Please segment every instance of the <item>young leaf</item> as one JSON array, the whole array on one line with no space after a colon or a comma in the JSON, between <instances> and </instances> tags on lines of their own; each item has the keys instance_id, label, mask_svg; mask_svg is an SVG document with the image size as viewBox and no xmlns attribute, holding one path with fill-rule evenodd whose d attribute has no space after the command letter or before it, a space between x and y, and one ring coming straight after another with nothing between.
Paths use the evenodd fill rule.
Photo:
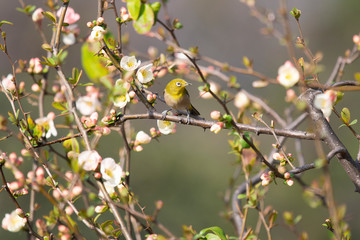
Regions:
<instances>
[{"instance_id":1,"label":"young leaf","mask_svg":"<svg viewBox=\"0 0 360 240\"><path fill-rule=\"evenodd\" d=\"M140 14L141 2L141 0L127 0L127 8L130 14L134 21L135 19L135 22L138 18Z\"/></svg>"},{"instance_id":2,"label":"young leaf","mask_svg":"<svg viewBox=\"0 0 360 240\"><path fill-rule=\"evenodd\" d=\"M47 12L42 12L43 15L49 19L54 23L56 23L56 17L49 11L45 11Z\"/></svg>"},{"instance_id":3,"label":"young leaf","mask_svg":"<svg viewBox=\"0 0 360 240\"><path fill-rule=\"evenodd\" d=\"M4 21L0 21L0 27L5 23L11 25L13 25L13 23L3 20Z\"/></svg>"},{"instance_id":4,"label":"young leaf","mask_svg":"<svg viewBox=\"0 0 360 240\"><path fill-rule=\"evenodd\" d=\"M342 109L341 113L341 117L345 124L348 124L350 121L350 111L349 109L345 107L345 108Z\"/></svg>"},{"instance_id":5,"label":"young leaf","mask_svg":"<svg viewBox=\"0 0 360 240\"><path fill-rule=\"evenodd\" d=\"M95 54L99 51L99 48L97 44L87 42L85 43L84 43L81 49L81 55L82 65L85 72L89 79L94 82L99 82L100 78L104 77L105 76L109 73L108 69L105 67L106 63L106 59Z\"/></svg>"},{"instance_id":6,"label":"young leaf","mask_svg":"<svg viewBox=\"0 0 360 240\"><path fill-rule=\"evenodd\" d=\"M154 23L155 19L155 17L153 9L151 8L149 4L142 4L140 9L140 13L139 17L136 22L135 20L133 23L133 26L136 31L140 34L145 34L149 32Z\"/></svg>"}]
</instances>

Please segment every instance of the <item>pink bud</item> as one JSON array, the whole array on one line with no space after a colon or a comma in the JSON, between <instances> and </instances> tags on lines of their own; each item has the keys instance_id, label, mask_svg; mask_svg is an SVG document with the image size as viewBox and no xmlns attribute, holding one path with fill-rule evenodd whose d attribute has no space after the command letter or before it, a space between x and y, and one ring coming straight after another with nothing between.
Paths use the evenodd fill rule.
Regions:
<instances>
[{"instance_id":1,"label":"pink bud","mask_svg":"<svg viewBox=\"0 0 360 240\"><path fill-rule=\"evenodd\" d=\"M99 116L97 112L93 112L90 116L90 120L93 122L95 122L95 125L97 121Z\"/></svg>"},{"instance_id":2,"label":"pink bud","mask_svg":"<svg viewBox=\"0 0 360 240\"><path fill-rule=\"evenodd\" d=\"M98 172L94 173L94 175L95 179L100 180L102 176L102 174Z\"/></svg>"},{"instance_id":3,"label":"pink bud","mask_svg":"<svg viewBox=\"0 0 360 240\"><path fill-rule=\"evenodd\" d=\"M147 96L147 100L148 102L152 102L153 101L153 97L152 94L148 94Z\"/></svg>"},{"instance_id":4,"label":"pink bud","mask_svg":"<svg viewBox=\"0 0 360 240\"><path fill-rule=\"evenodd\" d=\"M134 91L130 91L129 93L129 97L132 98L133 98L137 95L136 94Z\"/></svg>"},{"instance_id":5,"label":"pink bud","mask_svg":"<svg viewBox=\"0 0 360 240\"><path fill-rule=\"evenodd\" d=\"M20 171L18 171L18 170L14 172L14 175L15 179L19 181L20 182L25 182L25 178L24 174Z\"/></svg>"},{"instance_id":6,"label":"pink bud","mask_svg":"<svg viewBox=\"0 0 360 240\"><path fill-rule=\"evenodd\" d=\"M94 27L94 24L93 23L89 21L88 23L87 21L87 27L92 28Z\"/></svg>"},{"instance_id":7,"label":"pink bud","mask_svg":"<svg viewBox=\"0 0 360 240\"><path fill-rule=\"evenodd\" d=\"M214 120L218 120L217 121L220 119L221 115L222 114L218 111L213 111L210 113L210 117Z\"/></svg>"},{"instance_id":8,"label":"pink bud","mask_svg":"<svg viewBox=\"0 0 360 240\"><path fill-rule=\"evenodd\" d=\"M15 152L11 152L13 153L10 153L8 159L9 157L9 159L12 163L16 163L15 162L17 158L17 154Z\"/></svg>"},{"instance_id":9,"label":"pink bud","mask_svg":"<svg viewBox=\"0 0 360 240\"><path fill-rule=\"evenodd\" d=\"M144 148L140 145L135 145L133 148L133 150L137 152L141 152L143 149Z\"/></svg>"},{"instance_id":10,"label":"pink bud","mask_svg":"<svg viewBox=\"0 0 360 240\"><path fill-rule=\"evenodd\" d=\"M34 92L40 92L41 89L39 85L35 83L31 86L31 90Z\"/></svg>"},{"instance_id":11,"label":"pink bud","mask_svg":"<svg viewBox=\"0 0 360 240\"><path fill-rule=\"evenodd\" d=\"M22 149L21 151L21 155L24 156L29 156L30 154L28 150L26 149Z\"/></svg>"},{"instance_id":12,"label":"pink bud","mask_svg":"<svg viewBox=\"0 0 360 240\"><path fill-rule=\"evenodd\" d=\"M273 157L274 161L275 160L283 161L285 158L283 154L276 152L278 153L274 153L272 157Z\"/></svg>"},{"instance_id":13,"label":"pink bud","mask_svg":"<svg viewBox=\"0 0 360 240\"><path fill-rule=\"evenodd\" d=\"M95 212L98 213L103 213L103 212L106 207L105 205L100 205L95 207Z\"/></svg>"},{"instance_id":14,"label":"pink bud","mask_svg":"<svg viewBox=\"0 0 360 240\"><path fill-rule=\"evenodd\" d=\"M37 177L44 177L45 175L45 170L41 167L39 167L37 168L35 173Z\"/></svg>"},{"instance_id":15,"label":"pink bud","mask_svg":"<svg viewBox=\"0 0 360 240\"><path fill-rule=\"evenodd\" d=\"M33 12L32 17L33 22L36 22L41 23L42 19L44 18L43 13L42 15L43 10L42 8L38 8Z\"/></svg>"},{"instance_id":16,"label":"pink bud","mask_svg":"<svg viewBox=\"0 0 360 240\"><path fill-rule=\"evenodd\" d=\"M359 45L360 43L360 36L358 35L354 35L353 38L353 42L357 45Z\"/></svg>"},{"instance_id":17,"label":"pink bud","mask_svg":"<svg viewBox=\"0 0 360 240\"><path fill-rule=\"evenodd\" d=\"M16 181L14 181L9 183L8 182L8 186L11 191L13 191L17 190L23 186L20 182Z\"/></svg>"},{"instance_id":18,"label":"pink bud","mask_svg":"<svg viewBox=\"0 0 360 240\"><path fill-rule=\"evenodd\" d=\"M96 22L97 22L98 25L102 24L104 22L104 18L103 17L99 17Z\"/></svg>"},{"instance_id":19,"label":"pink bud","mask_svg":"<svg viewBox=\"0 0 360 240\"><path fill-rule=\"evenodd\" d=\"M111 129L107 127L102 127L101 129L101 133L104 135L109 135L111 133Z\"/></svg>"},{"instance_id":20,"label":"pink bud","mask_svg":"<svg viewBox=\"0 0 360 240\"><path fill-rule=\"evenodd\" d=\"M82 187L80 186L74 186L72 190L72 196L77 196L81 194L82 192Z\"/></svg>"},{"instance_id":21,"label":"pink bud","mask_svg":"<svg viewBox=\"0 0 360 240\"><path fill-rule=\"evenodd\" d=\"M64 233L68 232L69 229L64 225L59 225L58 227L58 231Z\"/></svg>"},{"instance_id":22,"label":"pink bud","mask_svg":"<svg viewBox=\"0 0 360 240\"><path fill-rule=\"evenodd\" d=\"M73 210L70 206L67 206L65 209L65 211L67 215L71 215L74 211Z\"/></svg>"},{"instance_id":23,"label":"pink bud","mask_svg":"<svg viewBox=\"0 0 360 240\"><path fill-rule=\"evenodd\" d=\"M61 194L58 189L55 189L52 194L53 196L56 200L60 200L62 198L61 195Z\"/></svg>"},{"instance_id":24,"label":"pink bud","mask_svg":"<svg viewBox=\"0 0 360 240\"><path fill-rule=\"evenodd\" d=\"M294 183L295 182L291 179L287 179L286 182L286 183L288 186L292 186Z\"/></svg>"},{"instance_id":25,"label":"pink bud","mask_svg":"<svg viewBox=\"0 0 360 240\"><path fill-rule=\"evenodd\" d=\"M22 218L26 217L25 216L25 213L24 212L21 208L17 208L15 211L17 215L21 217Z\"/></svg>"},{"instance_id":26,"label":"pink bud","mask_svg":"<svg viewBox=\"0 0 360 240\"><path fill-rule=\"evenodd\" d=\"M284 175L285 180L286 179L289 179L291 176L292 175L288 172L287 171Z\"/></svg>"},{"instance_id":27,"label":"pink bud","mask_svg":"<svg viewBox=\"0 0 360 240\"><path fill-rule=\"evenodd\" d=\"M74 175L71 171L67 171L65 174L66 177L70 180L72 180Z\"/></svg>"},{"instance_id":28,"label":"pink bud","mask_svg":"<svg viewBox=\"0 0 360 240\"><path fill-rule=\"evenodd\" d=\"M156 129L154 128L150 128L150 133L152 136L156 135Z\"/></svg>"},{"instance_id":29,"label":"pink bud","mask_svg":"<svg viewBox=\"0 0 360 240\"><path fill-rule=\"evenodd\" d=\"M60 86L58 85L53 85L52 87L52 91L55 93L59 92L60 90Z\"/></svg>"}]
</instances>

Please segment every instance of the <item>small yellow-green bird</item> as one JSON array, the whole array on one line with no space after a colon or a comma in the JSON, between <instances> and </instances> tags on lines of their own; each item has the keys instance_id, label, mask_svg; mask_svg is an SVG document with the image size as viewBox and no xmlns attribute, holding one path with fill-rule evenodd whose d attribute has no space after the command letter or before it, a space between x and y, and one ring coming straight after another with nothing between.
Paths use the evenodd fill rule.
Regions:
<instances>
[{"instance_id":1,"label":"small yellow-green bird","mask_svg":"<svg viewBox=\"0 0 360 240\"><path fill-rule=\"evenodd\" d=\"M189 123L190 118L190 114L195 116L199 116L200 114L193 106L190 101L190 97L188 92L185 87L191 84L182 79L174 79L168 83L164 91L164 97L166 104L172 108L172 109L186 111L187 113L187 122Z\"/></svg>"}]
</instances>

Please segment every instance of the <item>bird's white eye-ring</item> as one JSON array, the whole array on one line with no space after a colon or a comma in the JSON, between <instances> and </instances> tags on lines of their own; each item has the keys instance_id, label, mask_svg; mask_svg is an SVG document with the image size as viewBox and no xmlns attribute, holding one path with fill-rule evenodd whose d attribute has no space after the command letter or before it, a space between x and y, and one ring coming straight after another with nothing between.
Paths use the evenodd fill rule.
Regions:
<instances>
[{"instance_id":1,"label":"bird's white eye-ring","mask_svg":"<svg viewBox=\"0 0 360 240\"><path fill-rule=\"evenodd\" d=\"M176 86L180 87L181 85L181 83L180 82L176 82Z\"/></svg>"}]
</instances>

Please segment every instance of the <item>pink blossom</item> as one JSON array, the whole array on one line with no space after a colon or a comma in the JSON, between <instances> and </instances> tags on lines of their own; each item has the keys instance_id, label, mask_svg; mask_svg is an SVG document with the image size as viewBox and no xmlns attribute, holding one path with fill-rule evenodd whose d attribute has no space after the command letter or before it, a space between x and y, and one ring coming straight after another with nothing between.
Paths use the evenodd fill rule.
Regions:
<instances>
[{"instance_id":1,"label":"pink blossom","mask_svg":"<svg viewBox=\"0 0 360 240\"><path fill-rule=\"evenodd\" d=\"M2 83L1 81L2 86L6 91L10 92L14 92L16 87L15 84L13 80L13 76L12 74L8 74L6 78L2 79Z\"/></svg>"},{"instance_id":2,"label":"pink blossom","mask_svg":"<svg viewBox=\"0 0 360 240\"><path fill-rule=\"evenodd\" d=\"M6 230L10 231L11 232L17 232L19 231L25 226L26 222L26 218L21 217L18 215L16 209L9 214L7 213L2 221L2 227Z\"/></svg>"},{"instance_id":3,"label":"pink blossom","mask_svg":"<svg viewBox=\"0 0 360 240\"><path fill-rule=\"evenodd\" d=\"M80 19L80 15L74 11L74 9L70 7L68 7L64 18L64 22L70 24L72 24L76 22ZM57 12L57 17L59 17L61 16L62 8L60 8Z\"/></svg>"},{"instance_id":4,"label":"pink blossom","mask_svg":"<svg viewBox=\"0 0 360 240\"><path fill-rule=\"evenodd\" d=\"M216 134L220 132L220 130L224 127L224 123L222 122L218 122L214 124L213 124L210 129L210 131Z\"/></svg>"}]
</instances>

